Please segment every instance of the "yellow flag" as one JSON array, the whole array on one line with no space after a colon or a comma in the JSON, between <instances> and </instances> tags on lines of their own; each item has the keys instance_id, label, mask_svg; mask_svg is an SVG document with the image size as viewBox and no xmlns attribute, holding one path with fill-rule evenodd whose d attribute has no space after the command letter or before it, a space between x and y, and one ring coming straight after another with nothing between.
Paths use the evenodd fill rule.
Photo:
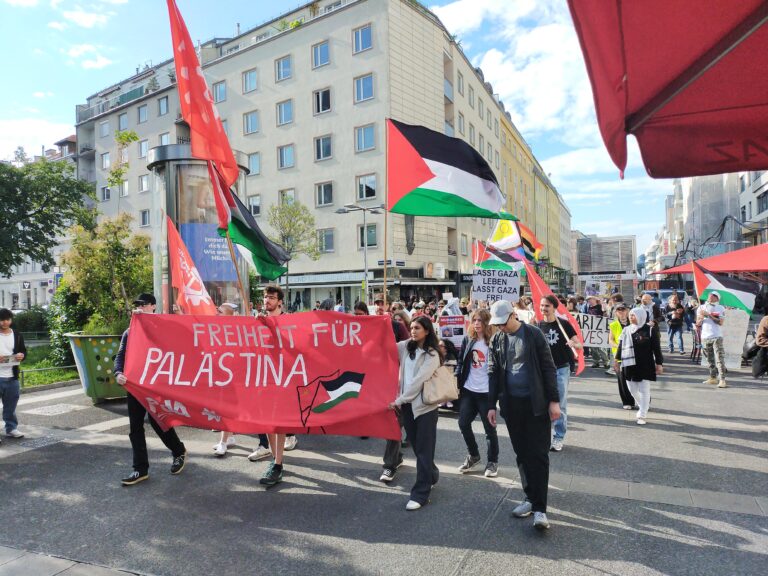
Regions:
<instances>
[{"instance_id":1,"label":"yellow flag","mask_svg":"<svg viewBox=\"0 0 768 576\"><path fill-rule=\"evenodd\" d=\"M497 223L488 243L492 247L501 250L509 250L517 247L521 245L521 238L515 222L508 220L499 220Z\"/></svg>"}]
</instances>

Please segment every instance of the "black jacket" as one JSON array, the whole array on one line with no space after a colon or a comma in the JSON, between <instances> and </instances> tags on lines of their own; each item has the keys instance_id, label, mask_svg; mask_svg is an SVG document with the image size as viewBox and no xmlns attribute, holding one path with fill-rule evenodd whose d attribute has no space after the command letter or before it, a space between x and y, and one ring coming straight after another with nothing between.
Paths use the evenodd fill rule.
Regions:
<instances>
[{"instance_id":1,"label":"black jacket","mask_svg":"<svg viewBox=\"0 0 768 576\"><path fill-rule=\"evenodd\" d=\"M471 339L467 336L465 336L462 342L458 358L457 364L454 371L459 389L462 389L469 375L472 362L472 356L471 352L477 339Z\"/></svg>"},{"instance_id":2,"label":"black jacket","mask_svg":"<svg viewBox=\"0 0 768 576\"><path fill-rule=\"evenodd\" d=\"M634 381L648 380L651 381L656 381L656 365L663 365L663 356L661 351L660 342L657 329L652 329L646 324L635 332L632 336L635 359L635 365L629 367L622 365L622 369L627 380ZM616 354L616 359L621 361L622 349L621 345L619 345Z\"/></svg>"},{"instance_id":3,"label":"black jacket","mask_svg":"<svg viewBox=\"0 0 768 576\"><path fill-rule=\"evenodd\" d=\"M11 328L13 335L14 342L13 347L13 354L23 353L26 358L27 352L23 337L20 332L13 328ZM12 369L14 379L18 379L20 370L19 371L19 366L13 366Z\"/></svg>"},{"instance_id":4,"label":"black jacket","mask_svg":"<svg viewBox=\"0 0 768 576\"><path fill-rule=\"evenodd\" d=\"M124 372L124 367L125 357L128 340L129 329L126 329L121 338L120 346L114 362L114 367L113 371L115 375L119 374Z\"/></svg>"},{"instance_id":5,"label":"black jacket","mask_svg":"<svg viewBox=\"0 0 768 576\"><path fill-rule=\"evenodd\" d=\"M538 416L547 413L550 402L559 402L556 371L549 346L542 332L536 327L523 323L521 328L524 332L526 356L526 362L530 363L531 373L534 379L530 386L531 394L531 399L534 415ZM508 341L504 332L498 332L492 338L489 347L488 367L489 389L489 403L495 407L498 400L501 400L501 415L505 417L506 370Z\"/></svg>"}]
</instances>

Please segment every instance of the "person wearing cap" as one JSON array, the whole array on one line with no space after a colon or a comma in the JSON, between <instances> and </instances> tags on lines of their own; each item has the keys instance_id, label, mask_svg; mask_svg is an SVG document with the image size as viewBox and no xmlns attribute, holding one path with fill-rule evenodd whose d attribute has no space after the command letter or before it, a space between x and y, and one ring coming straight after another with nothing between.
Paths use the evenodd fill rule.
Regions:
<instances>
[{"instance_id":1,"label":"person wearing cap","mask_svg":"<svg viewBox=\"0 0 768 576\"><path fill-rule=\"evenodd\" d=\"M122 486L130 486L149 479L149 465L144 426L145 417L148 417L151 426L166 447L171 451L173 457L170 474L177 475L185 468L186 449L173 428L164 431L154 419L132 394L127 393L127 403L130 429L129 436L133 453L133 472L121 480ZM124 373L125 363L125 357L130 329L126 329L121 338L120 346L114 362L114 373L117 383L122 386L126 385L127 379ZM147 293L141 293L133 303L134 307L133 314L151 314L155 312L156 302L154 295Z\"/></svg>"},{"instance_id":2,"label":"person wearing cap","mask_svg":"<svg viewBox=\"0 0 768 576\"><path fill-rule=\"evenodd\" d=\"M618 303L613 307L614 319L609 325L611 350L611 356L615 359L618 346L619 339L623 329L629 326L629 309L623 301ZM619 369L614 371L617 377L618 387L623 409L627 410L636 409L636 405L635 400L630 391L627 384L626 378L622 370Z\"/></svg>"},{"instance_id":3,"label":"person wearing cap","mask_svg":"<svg viewBox=\"0 0 768 576\"><path fill-rule=\"evenodd\" d=\"M516 457L525 498L512 512L513 516L520 518L534 515L534 527L539 530L549 529L549 523L546 515L549 473L549 454L551 443L551 423L561 417L556 368L547 340L539 328L520 322L517 317L515 309L509 301L497 301L492 305L490 325L499 326L500 330L491 340L488 359L489 404L488 419L492 426L497 425L496 406L499 401Z\"/></svg>"},{"instance_id":4,"label":"person wearing cap","mask_svg":"<svg viewBox=\"0 0 768 576\"><path fill-rule=\"evenodd\" d=\"M725 317L725 309L720 303L720 295L716 290L709 293L706 303L698 307L696 324L701 330L701 337L702 347L709 366L709 378L703 381L704 384L716 385L720 388L727 388L725 377L726 372L725 363L725 356L722 332L722 327Z\"/></svg>"}]
</instances>

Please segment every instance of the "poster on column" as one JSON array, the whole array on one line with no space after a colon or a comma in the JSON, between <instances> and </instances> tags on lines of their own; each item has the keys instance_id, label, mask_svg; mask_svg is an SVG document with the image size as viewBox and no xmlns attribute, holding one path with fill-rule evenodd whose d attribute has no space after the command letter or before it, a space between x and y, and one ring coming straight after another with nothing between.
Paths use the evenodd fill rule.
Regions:
<instances>
[{"instance_id":1,"label":"poster on column","mask_svg":"<svg viewBox=\"0 0 768 576\"><path fill-rule=\"evenodd\" d=\"M216 223L181 223L180 228L180 234L184 243L204 282L212 282L216 281L227 282L237 281L237 274L233 265L226 239L219 236Z\"/></svg>"},{"instance_id":2,"label":"poster on column","mask_svg":"<svg viewBox=\"0 0 768 576\"><path fill-rule=\"evenodd\" d=\"M575 318L581 329L585 347L604 348L611 348L609 337L610 333L609 324L609 318L594 315L584 314L574 314Z\"/></svg>"},{"instance_id":3,"label":"poster on column","mask_svg":"<svg viewBox=\"0 0 768 576\"><path fill-rule=\"evenodd\" d=\"M441 340L450 340L459 349L465 335L465 318L461 315L457 316L442 316L438 317L438 335Z\"/></svg>"},{"instance_id":4,"label":"poster on column","mask_svg":"<svg viewBox=\"0 0 768 576\"><path fill-rule=\"evenodd\" d=\"M499 300L504 300L512 302L518 302L520 295L520 276L518 270L480 269L473 270L473 281L471 299L481 301L485 300L492 302Z\"/></svg>"}]
</instances>

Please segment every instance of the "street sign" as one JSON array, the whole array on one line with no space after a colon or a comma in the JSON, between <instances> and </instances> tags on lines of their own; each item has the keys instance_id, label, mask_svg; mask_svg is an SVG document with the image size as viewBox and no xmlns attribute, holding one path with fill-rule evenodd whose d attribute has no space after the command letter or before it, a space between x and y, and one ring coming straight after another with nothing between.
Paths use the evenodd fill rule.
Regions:
<instances>
[{"instance_id":1,"label":"street sign","mask_svg":"<svg viewBox=\"0 0 768 576\"><path fill-rule=\"evenodd\" d=\"M391 259L387 259L386 261L386 265L389 266L393 265L392 264L392 260ZM384 264L384 260L382 259L380 260L377 261L377 262L379 266L383 266Z\"/></svg>"},{"instance_id":2,"label":"street sign","mask_svg":"<svg viewBox=\"0 0 768 576\"><path fill-rule=\"evenodd\" d=\"M31 282L29 281L23 281L22 284L22 288L23 290L27 290L31 289Z\"/></svg>"}]
</instances>

